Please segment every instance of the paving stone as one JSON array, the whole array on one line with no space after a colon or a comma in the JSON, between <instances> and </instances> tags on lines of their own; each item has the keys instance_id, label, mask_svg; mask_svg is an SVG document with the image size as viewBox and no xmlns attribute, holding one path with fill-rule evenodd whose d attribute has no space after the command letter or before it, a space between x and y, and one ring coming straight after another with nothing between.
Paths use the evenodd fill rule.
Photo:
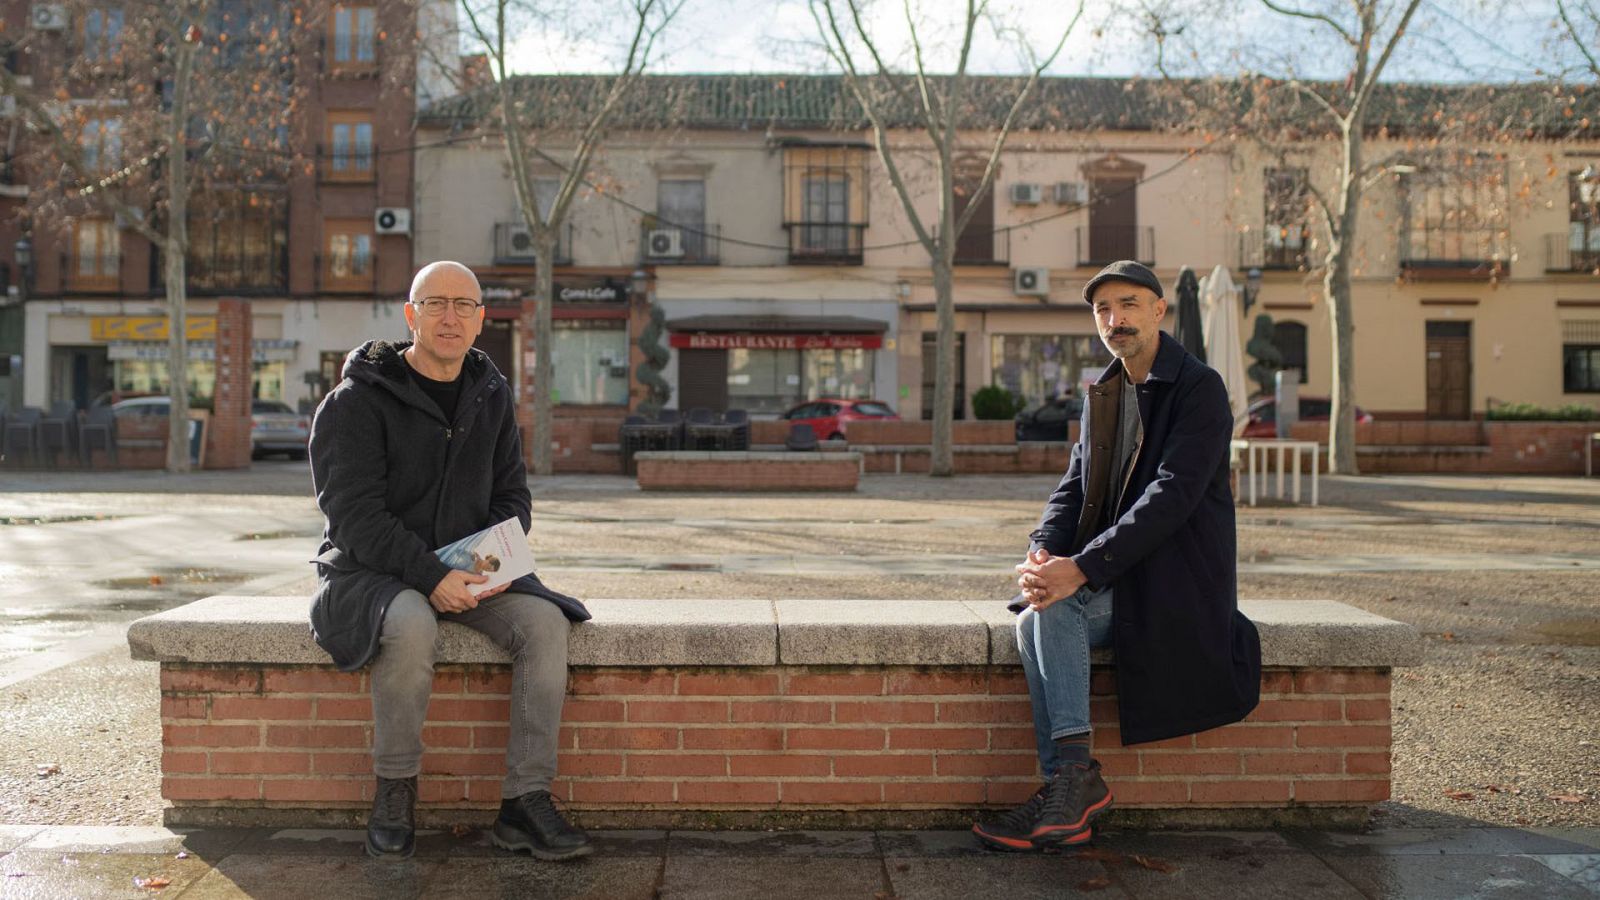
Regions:
<instances>
[{"instance_id":1,"label":"paving stone","mask_svg":"<svg viewBox=\"0 0 1600 900\"><path fill-rule=\"evenodd\" d=\"M1131 896L1099 862L1075 856L1069 852L1046 854L1007 854L990 852L983 858L886 858L885 863L893 889L892 896L922 900L967 900L978 897L1002 897L1006 900L1046 900L1082 894L1098 898L1114 898Z\"/></svg>"},{"instance_id":2,"label":"paving stone","mask_svg":"<svg viewBox=\"0 0 1600 900\"><path fill-rule=\"evenodd\" d=\"M662 866L660 859L642 858L609 858L598 855L565 862L538 861L524 855L519 858L454 859L434 872L420 895L430 900L486 900L496 897L517 898L562 898L566 900L648 900L653 897Z\"/></svg>"},{"instance_id":3,"label":"paving stone","mask_svg":"<svg viewBox=\"0 0 1600 900\"><path fill-rule=\"evenodd\" d=\"M815 900L819 898L872 900L886 890L882 863L879 859L770 857L762 858L721 858L712 866L702 858L673 856L667 859L658 897L663 900Z\"/></svg>"},{"instance_id":4,"label":"paving stone","mask_svg":"<svg viewBox=\"0 0 1600 900\"><path fill-rule=\"evenodd\" d=\"M337 898L341 900L417 900L434 896L425 886L441 865L438 860L375 861L364 858L340 858L235 854L224 859L208 874L183 894L184 900L304 900L308 898Z\"/></svg>"},{"instance_id":5,"label":"paving stone","mask_svg":"<svg viewBox=\"0 0 1600 900\"><path fill-rule=\"evenodd\" d=\"M885 857L947 858L952 857L985 857L994 856L996 852L985 848L978 842L970 829L952 830L882 831L878 833L879 844Z\"/></svg>"},{"instance_id":6,"label":"paving stone","mask_svg":"<svg viewBox=\"0 0 1600 900\"><path fill-rule=\"evenodd\" d=\"M667 832L663 830L613 830L588 832L595 849L593 854L594 858L637 857L659 858L667 854ZM512 859L514 854L493 845L488 828L474 830L455 839L448 852L450 859L479 857ZM520 858L530 858L524 852Z\"/></svg>"},{"instance_id":7,"label":"paving stone","mask_svg":"<svg viewBox=\"0 0 1600 900\"><path fill-rule=\"evenodd\" d=\"M1552 830L1539 831L1514 828L1467 827L1463 828L1401 828L1376 830L1366 833L1311 831L1291 832L1292 840L1320 855L1440 855L1555 854L1588 853L1594 849L1591 843L1599 832L1592 829L1563 834ZM1584 833L1589 835L1588 841L1578 840Z\"/></svg>"},{"instance_id":8,"label":"paving stone","mask_svg":"<svg viewBox=\"0 0 1600 900\"><path fill-rule=\"evenodd\" d=\"M668 843L668 854L676 856L724 856L747 857L786 856L815 857L877 857L879 849L873 832L830 831L740 832L672 831Z\"/></svg>"},{"instance_id":9,"label":"paving stone","mask_svg":"<svg viewBox=\"0 0 1600 900\"><path fill-rule=\"evenodd\" d=\"M44 830L45 826L0 825L0 854L8 853L24 844L38 832Z\"/></svg>"},{"instance_id":10,"label":"paving stone","mask_svg":"<svg viewBox=\"0 0 1600 900\"><path fill-rule=\"evenodd\" d=\"M136 883L135 879L165 879L169 884L159 892L173 897L208 874L208 864L195 856L181 860L170 854L66 853L47 851L17 851L0 860L0 898L6 900L58 900L65 898L92 898L96 900L147 899L158 893Z\"/></svg>"},{"instance_id":11,"label":"paving stone","mask_svg":"<svg viewBox=\"0 0 1600 900\"><path fill-rule=\"evenodd\" d=\"M1557 873L1574 881L1595 893L1600 894L1600 854L1560 854L1558 855L1536 855L1528 857L1539 862Z\"/></svg>"},{"instance_id":12,"label":"paving stone","mask_svg":"<svg viewBox=\"0 0 1600 900\"><path fill-rule=\"evenodd\" d=\"M1356 900L1363 894L1308 851L1237 848L1229 852L1213 852L1203 855L1150 857L1134 853L1110 855L1107 863L1115 880L1137 898L1171 898L1178 900L1197 898L1226 897L1230 900L1276 900L1291 897L1297 900Z\"/></svg>"},{"instance_id":13,"label":"paving stone","mask_svg":"<svg viewBox=\"0 0 1600 900\"><path fill-rule=\"evenodd\" d=\"M175 855L180 852L215 860L222 857L256 834L250 829L222 828L173 830L157 826L57 826L40 829L20 848L31 851L54 852L101 852Z\"/></svg>"},{"instance_id":14,"label":"paving stone","mask_svg":"<svg viewBox=\"0 0 1600 900\"><path fill-rule=\"evenodd\" d=\"M1527 857L1460 854L1331 856L1325 861L1368 896L1402 897L1408 900L1453 900L1464 897L1518 900L1592 900L1593 894L1574 880L1563 876L1540 862Z\"/></svg>"}]
</instances>

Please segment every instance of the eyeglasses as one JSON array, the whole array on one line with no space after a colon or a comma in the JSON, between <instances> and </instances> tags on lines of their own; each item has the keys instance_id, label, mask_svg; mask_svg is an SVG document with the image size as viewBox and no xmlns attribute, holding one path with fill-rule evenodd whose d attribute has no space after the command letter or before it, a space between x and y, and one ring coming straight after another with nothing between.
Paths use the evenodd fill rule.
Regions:
<instances>
[{"instance_id":1,"label":"eyeglasses","mask_svg":"<svg viewBox=\"0 0 1600 900\"><path fill-rule=\"evenodd\" d=\"M442 316L448 306L453 309L458 317L466 318L471 316L481 309L483 304L469 298L460 297L452 298L435 296L409 302L425 315L432 317Z\"/></svg>"}]
</instances>

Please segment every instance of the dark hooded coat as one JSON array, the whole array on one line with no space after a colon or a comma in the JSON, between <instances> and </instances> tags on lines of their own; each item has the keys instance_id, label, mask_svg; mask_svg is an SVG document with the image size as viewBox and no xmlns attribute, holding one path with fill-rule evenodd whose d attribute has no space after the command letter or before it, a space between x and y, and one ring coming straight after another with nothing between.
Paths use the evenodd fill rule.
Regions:
<instances>
[{"instance_id":1,"label":"dark hooded coat","mask_svg":"<svg viewBox=\"0 0 1600 900\"><path fill-rule=\"evenodd\" d=\"M1080 433L1063 480L1050 497L1038 529L1031 534L1032 545L1075 560L1093 588L1113 587L1113 640L1122 743L1154 741L1209 729L1243 719L1259 699L1260 649L1257 629L1237 610L1234 502L1229 484L1229 445L1234 421L1222 377L1163 332L1149 379L1135 387L1144 437L1133 458L1114 524L1101 531L1102 509L1117 496L1111 473L1125 373L1120 360L1112 364L1088 393Z\"/></svg>"},{"instance_id":2,"label":"dark hooded coat","mask_svg":"<svg viewBox=\"0 0 1600 900\"><path fill-rule=\"evenodd\" d=\"M395 596L408 587L428 596L450 570L432 551L511 517L530 527L530 498L511 388L484 352L472 348L463 363L463 383L454 421L446 421L438 406L410 378L402 353L411 343L369 342L348 354L342 382L320 403L309 438L315 496L327 522L315 565L320 579L311 611L312 634L341 670L359 669L377 653L384 614ZM545 587L535 575L514 580L506 591L533 594L553 602L574 622L591 618L580 601Z\"/></svg>"}]
</instances>

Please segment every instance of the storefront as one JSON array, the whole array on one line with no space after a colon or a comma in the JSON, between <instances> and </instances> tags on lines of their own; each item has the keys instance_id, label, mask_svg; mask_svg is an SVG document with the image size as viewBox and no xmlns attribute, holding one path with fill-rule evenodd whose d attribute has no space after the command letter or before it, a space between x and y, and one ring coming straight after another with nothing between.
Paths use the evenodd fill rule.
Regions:
<instances>
[{"instance_id":1,"label":"storefront","mask_svg":"<svg viewBox=\"0 0 1600 900\"><path fill-rule=\"evenodd\" d=\"M552 327L552 398L557 407L627 407L630 399L632 308L628 279L620 276L567 276L558 272L553 288ZM482 291L487 310L485 328L476 345L485 351L513 384L522 385L534 366L532 277L511 282L486 282Z\"/></svg>"},{"instance_id":2,"label":"storefront","mask_svg":"<svg viewBox=\"0 0 1600 900\"><path fill-rule=\"evenodd\" d=\"M751 413L774 415L803 400L830 397L850 399L879 399L879 357L885 346L886 322L849 316L819 317L705 315L668 320L669 343L677 359L678 407L685 410L700 407L716 410L743 409Z\"/></svg>"},{"instance_id":3,"label":"storefront","mask_svg":"<svg viewBox=\"0 0 1600 900\"><path fill-rule=\"evenodd\" d=\"M1022 399L1025 408L1032 409L1071 395L1083 396L1086 384L1098 378L1112 358L1095 331L1093 320L1086 306L1036 308L1007 304L958 304L956 318L957 359L955 416L962 419L970 410L970 395L982 387L997 384ZM903 329L921 334L919 404L923 418L931 418L936 316L930 305L909 306Z\"/></svg>"}]
</instances>

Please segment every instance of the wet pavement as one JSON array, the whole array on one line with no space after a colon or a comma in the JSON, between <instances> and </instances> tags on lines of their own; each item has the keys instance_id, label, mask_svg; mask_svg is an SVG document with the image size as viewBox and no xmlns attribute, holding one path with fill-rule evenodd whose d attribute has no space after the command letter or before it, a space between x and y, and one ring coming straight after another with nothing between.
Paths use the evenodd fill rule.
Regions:
<instances>
[{"instance_id":1,"label":"wet pavement","mask_svg":"<svg viewBox=\"0 0 1600 900\"><path fill-rule=\"evenodd\" d=\"M361 831L214 829L178 832L160 828L0 827L0 898L106 897L257 898L472 898L499 897L813 900L817 898L1050 898L1083 895L1140 898L1458 898L1591 898L1600 892L1600 829L1543 830L1465 827L1348 833L1328 832L1105 832L1086 848L1051 854L998 854L978 848L969 833L957 831L762 832L596 831L596 854L575 862L547 863L495 850L482 831L470 828L419 833L417 856L406 862L378 862L364 857Z\"/></svg>"}]
</instances>

